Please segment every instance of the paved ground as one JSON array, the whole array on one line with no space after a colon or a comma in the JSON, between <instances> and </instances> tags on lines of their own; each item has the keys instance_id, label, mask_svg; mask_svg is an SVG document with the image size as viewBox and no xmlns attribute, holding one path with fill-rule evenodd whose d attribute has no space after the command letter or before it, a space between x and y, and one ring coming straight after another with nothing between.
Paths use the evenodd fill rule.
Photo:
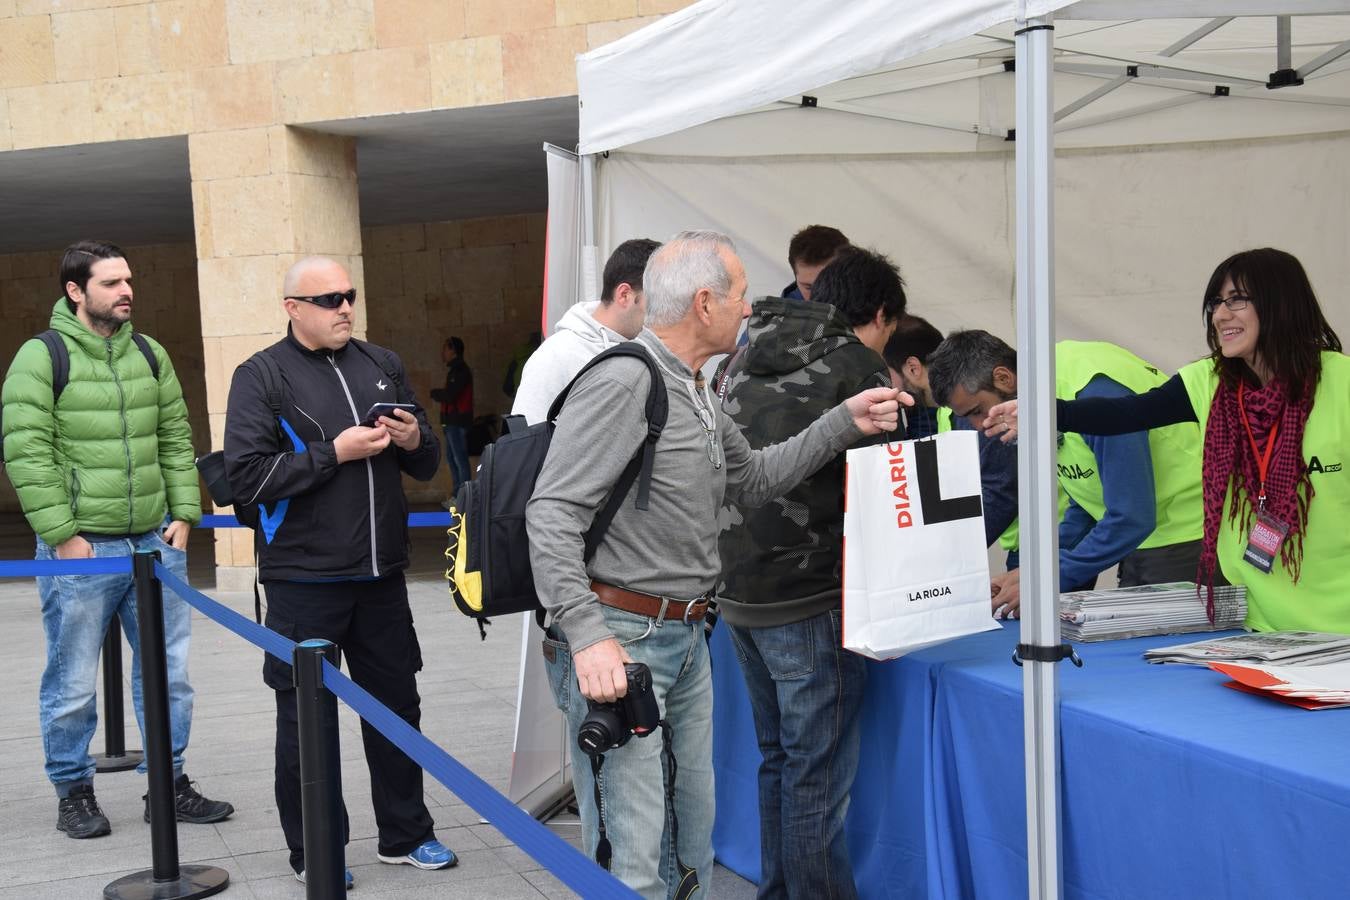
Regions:
<instances>
[{"instance_id":1,"label":"paved ground","mask_svg":"<svg viewBox=\"0 0 1350 900\"><path fill-rule=\"evenodd\" d=\"M0 629L6 648L0 661L0 900L99 897L104 886L122 875L150 868L149 826L142 822L144 779L133 772L99 775L96 780L97 798L114 825L111 836L76 842L55 831L56 799L42 771L43 755L37 720L37 690L46 652L33 582L0 579ZM207 796L232 801L237 811L233 818L213 826L179 825L180 862L219 865L230 872L231 886L221 897L301 899L304 889L291 876L272 796L272 696L260 679L261 652L199 613L195 616L191 676L198 697L186 770ZM480 643L474 624L454 611L437 572L439 539L431 528L420 530L410 593L426 663L419 682L423 699L423 728L430 738L499 790L505 790L509 775L518 665L518 631L508 627ZM458 868L437 874L381 864L375 859L375 829L356 716L340 704L344 785L353 833L347 856L361 897L488 898L495 900L573 896L570 891L439 784L428 778L427 799L441 839L461 857ZM209 535L204 532L192 543L194 585L245 615L252 616L253 595L218 593L208 588ZM0 559L32 558L32 539L20 523L0 522ZM711 893L733 900L755 896L753 886L720 867ZM130 747L142 746L131 715L129 683L124 686ZM576 844L576 822L559 819L550 826ZM104 746L101 728L94 741L95 752Z\"/></svg>"}]
</instances>

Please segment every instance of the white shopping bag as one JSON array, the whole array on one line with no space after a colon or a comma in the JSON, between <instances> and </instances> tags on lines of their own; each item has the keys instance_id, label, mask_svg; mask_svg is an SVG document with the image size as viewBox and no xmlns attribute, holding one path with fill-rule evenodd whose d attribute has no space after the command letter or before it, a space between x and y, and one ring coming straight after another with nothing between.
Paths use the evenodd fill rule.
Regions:
<instances>
[{"instance_id":1,"label":"white shopping bag","mask_svg":"<svg viewBox=\"0 0 1350 900\"><path fill-rule=\"evenodd\" d=\"M843 647L875 659L888 659L966 635L1000 627L991 612L989 573L983 522L977 437L974 431L955 431L916 441L905 441L852 450L847 453L844 559Z\"/></svg>"}]
</instances>

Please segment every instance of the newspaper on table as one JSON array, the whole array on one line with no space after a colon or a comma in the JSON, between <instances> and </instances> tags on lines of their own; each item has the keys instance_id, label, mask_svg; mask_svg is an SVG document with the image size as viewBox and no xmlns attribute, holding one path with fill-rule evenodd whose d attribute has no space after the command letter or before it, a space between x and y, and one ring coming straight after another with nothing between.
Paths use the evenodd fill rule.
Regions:
<instances>
[{"instance_id":1,"label":"newspaper on table","mask_svg":"<svg viewBox=\"0 0 1350 900\"><path fill-rule=\"evenodd\" d=\"M1098 641L1140 636L1228 630L1241 627L1246 615L1246 595L1244 586L1215 586L1214 622L1208 619L1205 600L1194 582L1173 582L1107 590L1091 590L1060 594L1060 614L1062 634L1066 639L1076 641Z\"/></svg>"},{"instance_id":2,"label":"newspaper on table","mask_svg":"<svg viewBox=\"0 0 1350 900\"><path fill-rule=\"evenodd\" d=\"M1147 661L1157 663L1178 663L1206 666L1212 663L1251 664L1271 664L1283 667L1319 667L1350 659L1350 635L1343 634L1293 631L1243 634L1148 650L1143 655Z\"/></svg>"},{"instance_id":3,"label":"newspaper on table","mask_svg":"<svg viewBox=\"0 0 1350 900\"><path fill-rule=\"evenodd\" d=\"M1245 664L1226 662L1211 662L1209 667L1233 678L1223 686L1310 710L1350 707L1350 661L1341 660L1329 662L1278 665L1268 664Z\"/></svg>"}]
</instances>

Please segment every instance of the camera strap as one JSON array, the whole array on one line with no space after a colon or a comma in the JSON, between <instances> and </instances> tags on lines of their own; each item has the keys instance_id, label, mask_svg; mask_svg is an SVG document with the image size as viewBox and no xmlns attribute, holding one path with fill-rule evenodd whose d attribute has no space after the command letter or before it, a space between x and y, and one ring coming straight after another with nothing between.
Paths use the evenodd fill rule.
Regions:
<instances>
[{"instance_id":1,"label":"camera strap","mask_svg":"<svg viewBox=\"0 0 1350 900\"><path fill-rule=\"evenodd\" d=\"M590 756L591 767L593 774L593 785L594 797L598 815L598 832L599 838L596 850L596 863L605 870L609 872L612 855L612 848L607 836L605 821L605 810L601 786L601 773L604 761L604 754L595 754Z\"/></svg>"},{"instance_id":2,"label":"camera strap","mask_svg":"<svg viewBox=\"0 0 1350 900\"><path fill-rule=\"evenodd\" d=\"M662 735L662 750L663 782L666 808L669 816L670 845L675 857L675 867L679 881L671 895L672 900L690 900L700 888L696 871L681 860L678 853L678 818L676 810L675 791L677 772L677 762L673 750L673 727L663 718L658 724ZM612 857L612 847L608 839L605 823L605 812L601 788L601 775L605 754L591 755L595 799L599 820L598 828L599 838L596 851L596 862L608 872Z\"/></svg>"}]
</instances>

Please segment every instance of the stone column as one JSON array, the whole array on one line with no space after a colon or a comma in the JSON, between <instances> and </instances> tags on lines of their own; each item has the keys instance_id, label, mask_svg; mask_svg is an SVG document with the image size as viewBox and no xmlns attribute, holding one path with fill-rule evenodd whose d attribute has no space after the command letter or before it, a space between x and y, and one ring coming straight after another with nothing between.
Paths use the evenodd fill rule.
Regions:
<instances>
[{"instance_id":1,"label":"stone column","mask_svg":"<svg viewBox=\"0 0 1350 900\"><path fill-rule=\"evenodd\" d=\"M189 142L207 402L213 450L221 448L229 387L235 367L255 351L284 336L287 321L280 300L284 273L296 259L315 254L333 257L348 267L358 292L364 293L354 139L286 126L273 126L193 134ZM217 587L222 590L247 590L254 576L253 534L245 529L221 529L216 532ZM366 305L357 303L355 333L364 337Z\"/></svg>"}]
</instances>

